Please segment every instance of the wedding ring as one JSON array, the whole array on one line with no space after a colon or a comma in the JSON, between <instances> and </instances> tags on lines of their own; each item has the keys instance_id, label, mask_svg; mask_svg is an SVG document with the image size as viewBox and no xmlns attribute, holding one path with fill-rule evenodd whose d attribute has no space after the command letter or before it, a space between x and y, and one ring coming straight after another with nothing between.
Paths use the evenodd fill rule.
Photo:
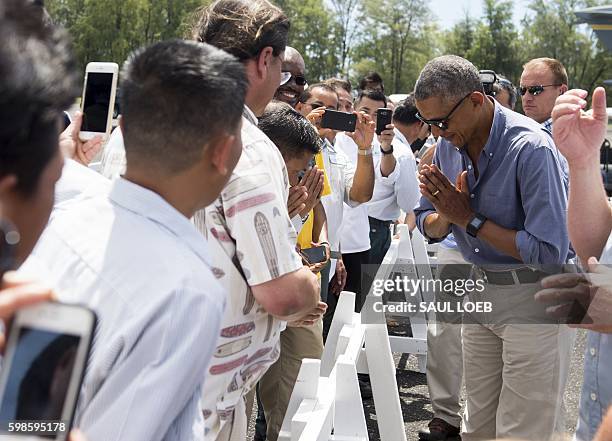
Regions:
<instances>
[{"instance_id":1,"label":"wedding ring","mask_svg":"<svg viewBox=\"0 0 612 441\"><path fill-rule=\"evenodd\" d=\"M439 189L437 190L433 193L431 194L434 196L436 196L439 192L440 194L440 190Z\"/></svg>"}]
</instances>

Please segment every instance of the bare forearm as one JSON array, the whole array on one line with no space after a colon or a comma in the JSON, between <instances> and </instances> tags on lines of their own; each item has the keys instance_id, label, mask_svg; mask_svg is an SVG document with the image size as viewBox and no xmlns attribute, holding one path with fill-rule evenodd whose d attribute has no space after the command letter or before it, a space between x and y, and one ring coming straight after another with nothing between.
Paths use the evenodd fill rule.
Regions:
<instances>
[{"instance_id":1,"label":"bare forearm","mask_svg":"<svg viewBox=\"0 0 612 441\"><path fill-rule=\"evenodd\" d=\"M313 241L318 242L328 242L327 230L326 219L326 214L323 206L320 202L314 207L313 212L314 217L313 222L313 234L312 232Z\"/></svg>"},{"instance_id":2,"label":"bare forearm","mask_svg":"<svg viewBox=\"0 0 612 441\"><path fill-rule=\"evenodd\" d=\"M442 238L449 234L451 224L445 219L437 213L433 213L428 215L423 223L425 235L430 238L435 239Z\"/></svg>"},{"instance_id":3,"label":"bare forearm","mask_svg":"<svg viewBox=\"0 0 612 441\"><path fill-rule=\"evenodd\" d=\"M603 184L598 162L593 162L590 166L583 168L570 167L570 185L568 211L568 229L571 243L582 261L586 262L588 258L593 256L599 258L601 254L612 229L612 213Z\"/></svg>"},{"instance_id":4,"label":"bare forearm","mask_svg":"<svg viewBox=\"0 0 612 441\"><path fill-rule=\"evenodd\" d=\"M356 168L353 180L353 184L350 193L350 199L357 202L364 203L369 201L372 197L375 177L374 174L374 167L373 160L371 155L364 156L359 154Z\"/></svg>"},{"instance_id":5,"label":"bare forearm","mask_svg":"<svg viewBox=\"0 0 612 441\"><path fill-rule=\"evenodd\" d=\"M396 165L396 160L393 154L389 154L385 155L382 155L380 166L381 175L384 177L388 177L395 169Z\"/></svg>"},{"instance_id":6,"label":"bare forearm","mask_svg":"<svg viewBox=\"0 0 612 441\"><path fill-rule=\"evenodd\" d=\"M516 231L504 228L487 219L478 233L477 237L487 242L497 249L505 254L522 261L522 258L516 245Z\"/></svg>"},{"instance_id":7,"label":"bare forearm","mask_svg":"<svg viewBox=\"0 0 612 441\"><path fill-rule=\"evenodd\" d=\"M320 289L317 276L306 267L300 269L268 282L259 285L255 285L251 287L253 295L262 307L270 314L282 320L289 321L293 321L298 319L311 310L317 305L320 297Z\"/></svg>"},{"instance_id":8,"label":"bare forearm","mask_svg":"<svg viewBox=\"0 0 612 441\"><path fill-rule=\"evenodd\" d=\"M413 211L411 211L407 213L406 214L404 222L408 227L410 231L413 231L416 226L416 217Z\"/></svg>"}]
</instances>

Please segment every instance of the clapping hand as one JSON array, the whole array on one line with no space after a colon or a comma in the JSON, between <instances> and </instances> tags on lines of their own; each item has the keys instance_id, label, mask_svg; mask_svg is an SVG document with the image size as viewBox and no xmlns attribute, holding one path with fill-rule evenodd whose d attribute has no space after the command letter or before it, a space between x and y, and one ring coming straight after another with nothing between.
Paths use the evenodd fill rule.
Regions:
<instances>
[{"instance_id":1,"label":"clapping hand","mask_svg":"<svg viewBox=\"0 0 612 441\"><path fill-rule=\"evenodd\" d=\"M470 205L469 189L467 179L467 172L463 172L456 178L456 185L452 184L436 165L423 165L419 173L420 189L422 195L431 202L437 213L449 222L465 228L475 214Z\"/></svg>"}]
</instances>

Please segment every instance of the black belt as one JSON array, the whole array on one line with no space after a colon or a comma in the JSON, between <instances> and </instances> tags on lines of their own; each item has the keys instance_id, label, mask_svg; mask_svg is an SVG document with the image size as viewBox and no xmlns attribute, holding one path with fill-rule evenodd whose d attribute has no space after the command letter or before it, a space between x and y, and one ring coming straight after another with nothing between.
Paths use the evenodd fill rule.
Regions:
<instances>
[{"instance_id":1,"label":"black belt","mask_svg":"<svg viewBox=\"0 0 612 441\"><path fill-rule=\"evenodd\" d=\"M527 267L517 269L500 271L492 271L479 268L477 269L482 275L487 283L494 285L509 285L522 284L535 283L548 276L549 274L542 271L532 269Z\"/></svg>"},{"instance_id":2,"label":"black belt","mask_svg":"<svg viewBox=\"0 0 612 441\"><path fill-rule=\"evenodd\" d=\"M385 226L388 226L390 225L395 222L391 220L381 220L376 218L370 217L368 217L370 225L371 224L377 224Z\"/></svg>"}]
</instances>

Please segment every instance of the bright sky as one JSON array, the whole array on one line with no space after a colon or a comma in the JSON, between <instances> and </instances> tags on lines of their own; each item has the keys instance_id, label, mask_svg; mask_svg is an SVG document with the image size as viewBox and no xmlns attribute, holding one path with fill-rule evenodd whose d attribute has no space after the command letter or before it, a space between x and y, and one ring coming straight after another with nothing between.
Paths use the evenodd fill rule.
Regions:
<instances>
[{"instance_id":1,"label":"bright sky","mask_svg":"<svg viewBox=\"0 0 612 441\"><path fill-rule=\"evenodd\" d=\"M471 17L480 18L482 15L482 6L484 2L481 0L434 0L430 2L430 8L434 14L438 17L440 25L443 29L449 29L458 21L464 17L466 10ZM514 0L514 22L518 26L521 20L528 11L527 6L529 0Z\"/></svg>"}]
</instances>

